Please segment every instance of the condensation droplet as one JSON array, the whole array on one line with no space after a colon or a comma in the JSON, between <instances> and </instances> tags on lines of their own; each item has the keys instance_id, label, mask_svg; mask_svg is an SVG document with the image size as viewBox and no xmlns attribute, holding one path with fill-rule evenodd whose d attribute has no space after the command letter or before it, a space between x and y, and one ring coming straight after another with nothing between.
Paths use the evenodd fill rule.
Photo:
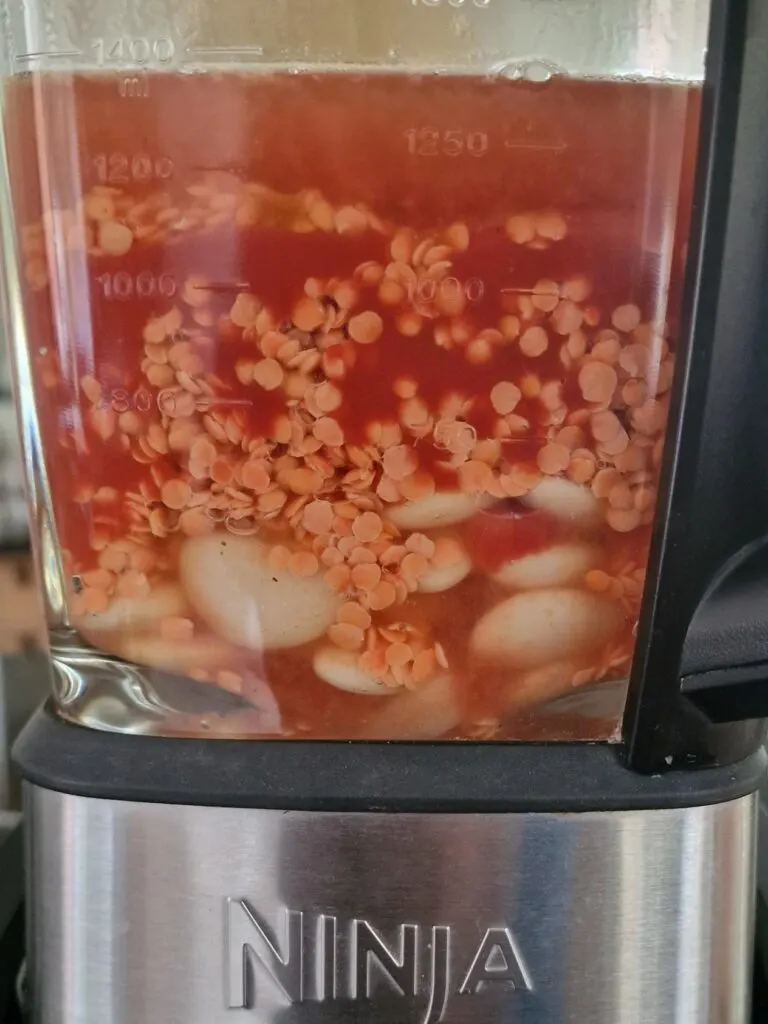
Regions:
<instances>
[{"instance_id":1,"label":"condensation droplet","mask_svg":"<svg viewBox=\"0 0 768 1024\"><path fill-rule=\"evenodd\" d=\"M149 724L138 719L132 709L118 699L110 696L101 696L91 700L79 711L78 718L79 724L105 731L139 733L146 732L150 728Z\"/></svg>"},{"instance_id":2,"label":"condensation droplet","mask_svg":"<svg viewBox=\"0 0 768 1024\"><path fill-rule=\"evenodd\" d=\"M497 66L496 73L512 80L523 80L542 84L548 82L558 73L562 73L562 69L552 62L541 59L530 59L523 61L506 62Z\"/></svg>"},{"instance_id":3,"label":"condensation droplet","mask_svg":"<svg viewBox=\"0 0 768 1024\"><path fill-rule=\"evenodd\" d=\"M458 37L465 36L470 33L472 25L468 18L464 15L456 15L451 22L453 33Z\"/></svg>"}]
</instances>

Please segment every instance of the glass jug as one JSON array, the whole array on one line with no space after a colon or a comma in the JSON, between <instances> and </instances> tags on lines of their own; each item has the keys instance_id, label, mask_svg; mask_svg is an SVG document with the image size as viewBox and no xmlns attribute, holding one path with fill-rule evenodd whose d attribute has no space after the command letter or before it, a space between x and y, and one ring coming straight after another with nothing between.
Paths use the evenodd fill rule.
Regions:
<instances>
[{"instance_id":1,"label":"glass jug","mask_svg":"<svg viewBox=\"0 0 768 1024\"><path fill-rule=\"evenodd\" d=\"M640 609L674 367L698 134L709 0L154 0L3 1L5 170L2 184L7 328L12 337L31 504L51 641L56 707L69 720L104 729L174 735L340 739L584 740L616 737Z\"/></svg>"}]
</instances>

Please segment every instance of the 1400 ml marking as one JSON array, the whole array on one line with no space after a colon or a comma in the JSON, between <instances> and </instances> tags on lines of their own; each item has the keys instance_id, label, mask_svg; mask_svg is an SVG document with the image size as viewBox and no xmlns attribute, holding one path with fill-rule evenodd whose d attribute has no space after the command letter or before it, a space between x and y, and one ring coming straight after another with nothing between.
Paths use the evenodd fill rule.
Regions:
<instances>
[{"instance_id":1,"label":"1400 ml marking","mask_svg":"<svg viewBox=\"0 0 768 1024\"><path fill-rule=\"evenodd\" d=\"M491 986L502 986L517 991L532 991L532 981L510 929L503 925L486 928L473 953L454 976L453 944L456 937L453 926L403 923L398 926L396 942L389 944L372 924L361 918L345 920L329 915L311 915L285 908L278 920L279 939L245 899L228 899L227 904L227 945L226 1004L229 1009L258 1008L262 983L266 983L288 1003L348 1001L375 1003L383 990L400 997L426 999L428 1003L420 1024L437 1024L444 1019L452 998L482 994Z\"/></svg>"}]
</instances>

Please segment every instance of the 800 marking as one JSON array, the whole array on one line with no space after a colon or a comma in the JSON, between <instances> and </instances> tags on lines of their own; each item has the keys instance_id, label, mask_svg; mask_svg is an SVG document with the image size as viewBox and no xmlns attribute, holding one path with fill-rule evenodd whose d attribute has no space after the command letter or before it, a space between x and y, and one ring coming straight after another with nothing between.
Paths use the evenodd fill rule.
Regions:
<instances>
[{"instance_id":1,"label":"800 marking","mask_svg":"<svg viewBox=\"0 0 768 1024\"><path fill-rule=\"evenodd\" d=\"M111 409L119 415L131 411L146 414L155 408L164 415L174 416L178 411L179 402L185 398L189 402L189 394L178 388L164 388L156 394L141 386L134 391L123 388L102 389L101 396L95 407L102 409ZM250 407L253 403L247 400L232 399L221 396L202 396L196 397L196 409L204 411L211 408L233 408Z\"/></svg>"}]
</instances>

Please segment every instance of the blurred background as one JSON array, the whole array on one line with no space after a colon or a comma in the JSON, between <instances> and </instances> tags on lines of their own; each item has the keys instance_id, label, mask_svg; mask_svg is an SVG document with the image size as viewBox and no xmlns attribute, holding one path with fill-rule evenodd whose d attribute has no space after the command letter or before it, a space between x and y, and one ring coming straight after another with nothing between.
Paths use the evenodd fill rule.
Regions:
<instances>
[{"instance_id":1,"label":"blurred background","mask_svg":"<svg viewBox=\"0 0 768 1024\"><path fill-rule=\"evenodd\" d=\"M10 745L26 719L44 697L47 687L47 671L44 652L42 608L36 585L29 545L21 453L11 386L10 360L4 337L0 337L0 752L0 812L16 812L20 810L19 789L11 780L9 755Z\"/></svg>"},{"instance_id":2,"label":"blurred background","mask_svg":"<svg viewBox=\"0 0 768 1024\"><path fill-rule=\"evenodd\" d=\"M42 608L36 586L29 546L21 454L10 380L10 363L5 341L0 332L0 1023L11 1024L22 1019L20 1002L16 997L18 985L23 977L24 929L23 891L23 844L21 828L21 788L11 772L10 751L14 739L28 718L45 696L48 683L46 659L44 652Z\"/></svg>"}]
</instances>

